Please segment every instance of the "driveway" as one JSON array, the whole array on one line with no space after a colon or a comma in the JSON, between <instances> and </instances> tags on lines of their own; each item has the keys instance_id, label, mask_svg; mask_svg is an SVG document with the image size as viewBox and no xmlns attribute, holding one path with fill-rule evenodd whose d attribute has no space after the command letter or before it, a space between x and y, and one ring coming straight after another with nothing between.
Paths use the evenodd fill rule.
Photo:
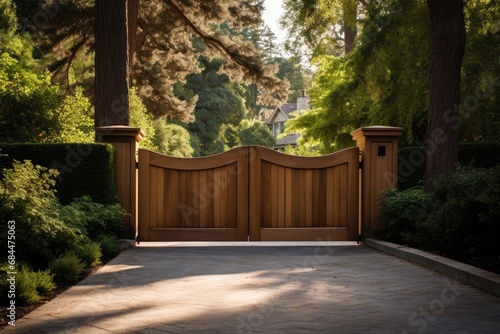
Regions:
<instances>
[{"instance_id":1,"label":"driveway","mask_svg":"<svg viewBox=\"0 0 500 334\"><path fill-rule=\"evenodd\" d=\"M466 286L438 273L366 247L349 243L147 243L124 252L97 272L48 303L16 322L16 327L9 326L1 332L35 333L314 333L500 333L500 298L472 287Z\"/></svg>"}]
</instances>

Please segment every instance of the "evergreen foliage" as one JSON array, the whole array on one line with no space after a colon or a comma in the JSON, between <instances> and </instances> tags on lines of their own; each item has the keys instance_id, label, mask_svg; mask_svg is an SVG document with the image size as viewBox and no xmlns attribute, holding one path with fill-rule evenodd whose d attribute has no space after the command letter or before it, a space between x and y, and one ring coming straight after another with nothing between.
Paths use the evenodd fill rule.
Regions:
<instances>
[{"instance_id":1,"label":"evergreen foliage","mask_svg":"<svg viewBox=\"0 0 500 334\"><path fill-rule=\"evenodd\" d=\"M155 117L168 116L187 121L193 120L191 114L198 99L194 96L188 99L180 98L174 94L174 87L176 83L184 84L188 75L200 71L197 60L200 55L210 58L223 57L224 65L221 70L235 80L245 83L255 82L260 88L259 99L265 104L276 104L287 97L287 84L274 76L275 67L263 65L258 51L251 40L245 39L241 32L250 29L257 29L261 23L262 0L247 0L243 1L223 0L209 2L197 1L162 0L149 0L145 1L131 0L128 9L138 5L138 11L129 10L129 53L131 68L131 84L136 87L147 108ZM34 15L44 7L38 7L38 2L30 2L14 0L18 5L17 14L23 23L23 28L34 36L42 54L51 54L50 70L62 80L64 74L70 72L74 61L84 58L94 49L94 1L60 2L53 14L44 24L34 25ZM196 35L203 47L199 48L191 39ZM85 72L92 71L81 68Z\"/></svg>"}]
</instances>

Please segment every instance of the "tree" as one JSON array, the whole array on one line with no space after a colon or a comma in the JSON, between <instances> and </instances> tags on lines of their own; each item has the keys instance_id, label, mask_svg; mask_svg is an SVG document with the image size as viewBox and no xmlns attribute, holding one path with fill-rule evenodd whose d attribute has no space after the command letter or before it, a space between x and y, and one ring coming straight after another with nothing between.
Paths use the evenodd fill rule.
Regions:
<instances>
[{"instance_id":1,"label":"tree","mask_svg":"<svg viewBox=\"0 0 500 334\"><path fill-rule=\"evenodd\" d=\"M95 48L96 52L95 63L95 126L120 125L130 125L129 86L129 55L133 56L133 51L128 50L129 46L128 27L127 6L132 6L140 0L107 0L105 1L96 1L95 6L96 17L95 22ZM135 21L130 23L130 27L133 31ZM130 16L136 13L132 11Z\"/></svg>"},{"instance_id":2,"label":"tree","mask_svg":"<svg viewBox=\"0 0 500 334\"><path fill-rule=\"evenodd\" d=\"M458 160L459 123L460 82L462 61L465 47L465 33L464 6L462 0L428 0L431 25L430 78L429 111L428 123L426 175L426 186L428 187L437 176L447 174Z\"/></svg>"},{"instance_id":3,"label":"tree","mask_svg":"<svg viewBox=\"0 0 500 334\"><path fill-rule=\"evenodd\" d=\"M258 120L247 120L241 123L238 134L239 140L239 145L258 145L272 148L276 143L276 139L272 134L268 127Z\"/></svg>"},{"instance_id":4,"label":"tree","mask_svg":"<svg viewBox=\"0 0 500 334\"><path fill-rule=\"evenodd\" d=\"M76 89L74 93L64 97L60 96L58 87L51 84L51 77L44 71L42 61L33 58L34 53L33 42L28 35L22 35L17 33L18 24L13 3L9 0L0 0L1 13L0 18L0 141L7 142L88 142L93 140L93 133L91 109L88 99L82 95L80 90Z\"/></svg>"},{"instance_id":5,"label":"tree","mask_svg":"<svg viewBox=\"0 0 500 334\"><path fill-rule=\"evenodd\" d=\"M157 148L157 152L168 155L178 157L192 157L195 153L193 148L191 145L191 140L189 132L181 125L168 123L164 120L158 120L154 123L155 129L155 134L153 140L153 142Z\"/></svg>"},{"instance_id":6,"label":"tree","mask_svg":"<svg viewBox=\"0 0 500 334\"><path fill-rule=\"evenodd\" d=\"M301 48L305 44L313 51L313 55L329 54L334 55L349 54L354 47L354 43L357 33L358 0L286 0L284 3L285 13L281 19L281 25L288 29L290 40L286 44L287 48L291 50L296 50Z\"/></svg>"},{"instance_id":7,"label":"tree","mask_svg":"<svg viewBox=\"0 0 500 334\"><path fill-rule=\"evenodd\" d=\"M202 54L209 58L222 57L225 61L222 71L234 79L245 83L254 82L260 86L260 101L271 103L286 99L287 84L274 77L273 67L264 66L256 49L250 40L243 40L239 34L223 35L219 29L213 29L225 21L231 29L239 31L251 28L257 28L261 22L262 0L220 0L212 2L169 0L150 0L108 1L94 12L94 1L84 0L59 3L57 12L45 24L35 27L31 24L38 9L36 2L26 3L25 1L17 0L21 5L17 14L24 19L26 29L34 34L42 52L54 55L49 69L58 74L67 73L73 61L82 55L94 50L101 52L100 46L94 44L94 17L95 13L103 18L103 26L112 24L119 25L128 24L128 60L130 75L130 84L136 87L147 108L155 117L168 116L187 121L192 121L192 112L196 103L195 95L189 100L179 99L174 92L175 83L184 84L188 74L199 72L197 59ZM112 100L119 115L126 108L126 89L122 87ZM192 36L199 36L205 46L200 50L193 47ZM105 17L106 8L116 3L121 8ZM120 65L124 73L124 50L122 42ZM124 1L127 6L127 18L123 17ZM110 17L119 18L112 23L106 22ZM103 74L104 69L101 65L98 75ZM121 78L125 74L121 73L114 78ZM120 35L113 35L113 40ZM99 22L95 28L101 27Z\"/></svg>"},{"instance_id":8,"label":"tree","mask_svg":"<svg viewBox=\"0 0 500 334\"><path fill-rule=\"evenodd\" d=\"M287 130L302 133L302 143L313 145L321 142L320 153L327 153L353 145L350 132L359 126L387 124L404 127L406 131L402 142L407 145L415 141L423 142L425 137L428 107L428 53L429 35L428 10L423 0L387 1L384 6L372 6L367 17L363 20L363 27L358 37L358 45L347 57L319 56L312 60L317 67L312 87L308 92L313 106L312 110L301 115L287 123Z\"/></svg>"},{"instance_id":9,"label":"tree","mask_svg":"<svg viewBox=\"0 0 500 334\"><path fill-rule=\"evenodd\" d=\"M231 83L227 75L219 73L222 65L223 67L223 60L219 58L209 61L206 57L201 57L199 65L204 69L200 74L193 74L188 77L183 93L188 98L196 94L199 98L194 111L195 120L187 125L189 132L196 135L200 141L200 153L202 156L220 153L224 151L225 143L219 135L223 125L230 125L237 126L243 119L245 115L244 101L239 92L237 85Z\"/></svg>"},{"instance_id":10,"label":"tree","mask_svg":"<svg viewBox=\"0 0 500 334\"><path fill-rule=\"evenodd\" d=\"M302 90L309 88L311 86L312 74L311 70L307 69L304 69L300 62L300 58L296 56L291 57L287 58L278 57L274 59L274 62L278 64L279 68L277 75L278 78L286 80L290 83L290 91L286 102L295 103L300 95Z\"/></svg>"}]
</instances>

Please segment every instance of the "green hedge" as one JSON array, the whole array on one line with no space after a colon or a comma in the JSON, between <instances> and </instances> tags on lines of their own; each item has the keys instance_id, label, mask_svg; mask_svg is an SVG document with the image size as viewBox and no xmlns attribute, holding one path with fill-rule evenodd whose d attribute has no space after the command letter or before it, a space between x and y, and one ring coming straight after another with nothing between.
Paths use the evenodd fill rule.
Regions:
<instances>
[{"instance_id":1,"label":"green hedge","mask_svg":"<svg viewBox=\"0 0 500 334\"><path fill-rule=\"evenodd\" d=\"M425 176L426 160L425 147L421 146L405 147L399 149L398 164L398 187L402 190L410 188L417 185L420 181L424 180ZM459 148L459 161L461 165L483 168L487 168L494 167L500 163L500 143L486 143L460 143Z\"/></svg>"},{"instance_id":2,"label":"green hedge","mask_svg":"<svg viewBox=\"0 0 500 334\"><path fill-rule=\"evenodd\" d=\"M34 164L50 168L57 169L60 173L56 184L57 196L62 204L67 204L75 199L86 195L91 197L95 202L103 204L117 204L116 167L116 152L111 144L53 144L31 143L11 144L1 143L0 148L0 168L10 168L13 160L31 160Z\"/></svg>"}]
</instances>

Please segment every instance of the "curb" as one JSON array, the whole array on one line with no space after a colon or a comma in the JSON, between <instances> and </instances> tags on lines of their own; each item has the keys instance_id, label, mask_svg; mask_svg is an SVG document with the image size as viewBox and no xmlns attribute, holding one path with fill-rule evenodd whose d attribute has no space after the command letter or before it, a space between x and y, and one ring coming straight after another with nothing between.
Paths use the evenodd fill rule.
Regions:
<instances>
[{"instance_id":1,"label":"curb","mask_svg":"<svg viewBox=\"0 0 500 334\"><path fill-rule=\"evenodd\" d=\"M469 265L440 256L416 249L384 241L376 239L365 239L365 245L374 249L423 266L427 267L452 278L500 297L500 275Z\"/></svg>"}]
</instances>

